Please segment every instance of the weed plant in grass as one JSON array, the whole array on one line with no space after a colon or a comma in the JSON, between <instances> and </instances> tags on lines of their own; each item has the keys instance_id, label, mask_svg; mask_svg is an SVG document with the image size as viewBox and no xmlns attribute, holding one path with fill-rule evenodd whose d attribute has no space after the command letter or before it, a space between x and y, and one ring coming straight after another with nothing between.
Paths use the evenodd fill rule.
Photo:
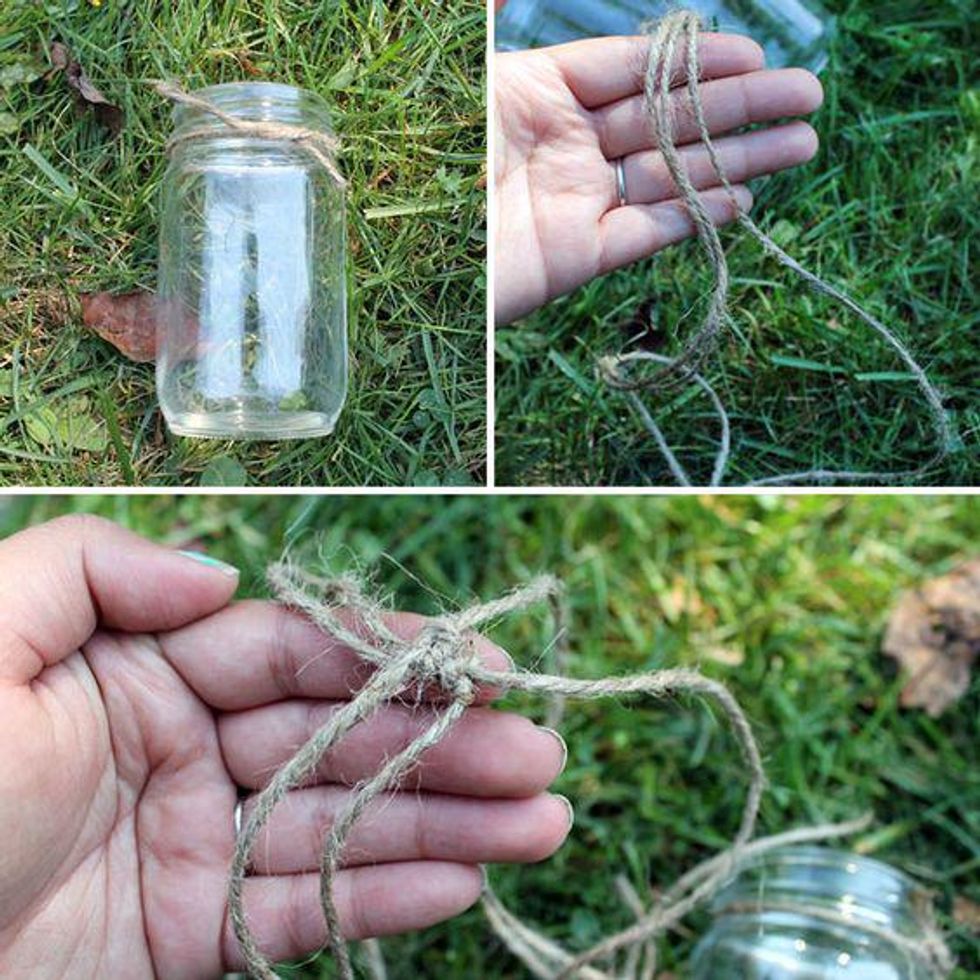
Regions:
<instances>
[{"instance_id":1,"label":"weed plant in grass","mask_svg":"<svg viewBox=\"0 0 980 980\"><path fill-rule=\"evenodd\" d=\"M287 546L297 555L316 555L333 571L362 568L403 607L430 613L478 597L489 598L541 571L554 572L568 583L575 675L593 677L678 665L695 666L728 684L744 706L760 740L770 782L761 817L760 833L875 811L874 826L853 843L865 852L904 868L933 888L960 967L956 980L980 977L980 935L950 917L953 901L980 903L980 677L961 701L937 719L897 706L903 681L879 648L883 626L900 593L978 553L980 507L976 499L947 497L481 498L194 498L18 498L2 503L0 533L68 511L97 512L175 546L200 548L243 569L242 594L264 595L263 568ZM736 827L744 792L737 751L722 721L692 698L656 705L638 700L570 704L563 727L569 746L569 765L557 786L576 806L576 826L561 853L539 866L490 870L503 898L530 920L578 949L629 920L613 889L614 875L622 870L641 892L646 881L661 886L726 843ZM478 910L449 924L384 943L392 979L518 980L523 970L491 937ZM553 628L543 614L504 622L493 634L522 665L546 667ZM700 914L666 944L666 968L684 976L683 964L707 918ZM288 976L331 977L326 956L289 972ZM509 705L543 720L546 707L540 700L514 697Z\"/></svg>"},{"instance_id":2,"label":"weed plant in grass","mask_svg":"<svg viewBox=\"0 0 980 980\"><path fill-rule=\"evenodd\" d=\"M822 75L827 103L814 120L823 146L815 162L756 187L755 217L780 244L812 271L849 292L902 337L945 396L964 446L923 480L933 486L980 483L980 312L976 272L980 224L980 71L975 51L976 4L967 1L837 0L826 3L840 18L831 63ZM855 318L814 295L736 230L722 233L732 271L735 331L707 373L732 415L734 449L728 484L812 469L911 471L931 461L937 448L928 410L892 352ZM598 357L629 348L647 323L644 301L651 299L655 330L644 337L665 354L673 349L667 337L693 329L711 282L698 244L688 244L594 282L497 334L497 480L502 485L672 485L671 473L625 399L595 379ZM666 435L697 481L708 482L718 438L718 424L704 396L687 388L656 404Z\"/></svg>"},{"instance_id":3,"label":"weed plant in grass","mask_svg":"<svg viewBox=\"0 0 980 980\"><path fill-rule=\"evenodd\" d=\"M273 485L416 485L482 483L485 478L485 91L485 7L477 0L383 4L362 0L271 0L262 4L184 0L173 3L8 2L0 8L0 481L7 484L64 485L238 483ZM171 128L170 109L144 82L154 78L177 79L187 87L241 80L270 80L302 86L326 97L344 144L340 163L349 180L351 393L334 436L300 442L235 444L174 438L165 431L155 400L152 368L125 363L109 346L83 329L76 296L83 291L153 288L156 264L158 187L166 163L162 145ZM113 142L89 115L77 115L63 77L28 80L44 68L45 52L56 39L67 45L105 95L125 110L125 129Z\"/></svg>"}]
</instances>

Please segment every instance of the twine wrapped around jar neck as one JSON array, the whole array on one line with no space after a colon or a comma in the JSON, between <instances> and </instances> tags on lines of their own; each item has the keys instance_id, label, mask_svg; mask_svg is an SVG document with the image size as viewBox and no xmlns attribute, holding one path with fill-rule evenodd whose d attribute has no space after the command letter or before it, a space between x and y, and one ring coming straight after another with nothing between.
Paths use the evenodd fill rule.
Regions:
<instances>
[{"instance_id":1,"label":"twine wrapped around jar neck","mask_svg":"<svg viewBox=\"0 0 980 980\"><path fill-rule=\"evenodd\" d=\"M158 80L151 83L158 94L175 103L197 109L218 119L229 129L240 135L251 136L261 139L287 141L295 144L308 153L326 170L342 188L347 185L339 169L336 158L341 143L335 135L311 128L273 121L242 119L219 108L211 101L188 92L176 83ZM213 138L218 135L213 128L200 127L173 134L167 141L167 151L172 152L179 145L189 142Z\"/></svg>"}]
</instances>

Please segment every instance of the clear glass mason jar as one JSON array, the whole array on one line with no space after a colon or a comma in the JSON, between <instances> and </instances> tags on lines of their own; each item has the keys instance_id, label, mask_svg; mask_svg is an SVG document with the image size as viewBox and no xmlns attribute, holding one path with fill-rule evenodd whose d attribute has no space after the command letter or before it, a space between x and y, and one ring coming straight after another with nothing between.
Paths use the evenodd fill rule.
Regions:
<instances>
[{"instance_id":1,"label":"clear glass mason jar","mask_svg":"<svg viewBox=\"0 0 980 980\"><path fill-rule=\"evenodd\" d=\"M940 980L945 974L914 951L913 945L924 939L924 916L931 913L930 897L916 882L895 868L869 858L821 847L788 847L749 860L711 904L715 923L696 948L692 960L692 980Z\"/></svg>"},{"instance_id":2,"label":"clear glass mason jar","mask_svg":"<svg viewBox=\"0 0 980 980\"><path fill-rule=\"evenodd\" d=\"M345 191L342 184L306 149L293 140L263 138L235 131L203 108L176 104L170 161L163 183L160 233L157 386L160 403L170 429L177 434L204 437L271 439L328 435L332 431L346 398L347 372ZM331 126L327 105L313 94L288 85L250 82L215 85L191 93L235 118L284 124L330 134Z\"/></svg>"},{"instance_id":3,"label":"clear glass mason jar","mask_svg":"<svg viewBox=\"0 0 980 980\"><path fill-rule=\"evenodd\" d=\"M637 34L644 23L658 18L681 5L700 14L711 29L750 35L764 47L769 67L798 66L818 71L825 67L834 20L817 0L685 0L680 4L666 0L509 0L495 20L495 46L502 51L551 45L586 37Z\"/></svg>"}]
</instances>

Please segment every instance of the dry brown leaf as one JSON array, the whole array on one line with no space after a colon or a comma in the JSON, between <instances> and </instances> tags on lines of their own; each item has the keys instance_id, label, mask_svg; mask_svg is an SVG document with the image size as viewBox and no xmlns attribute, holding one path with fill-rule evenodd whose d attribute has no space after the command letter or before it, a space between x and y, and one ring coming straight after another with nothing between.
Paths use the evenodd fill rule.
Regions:
<instances>
[{"instance_id":1,"label":"dry brown leaf","mask_svg":"<svg viewBox=\"0 0 980 980\"><path fill-rule=\"evenodd\" d=\"M85 325L113 345L128 358L137 362L153 361L156 354L156 330L157 306L155 294L140 291L132 293L114 295L107 292L84 294L80 297Z\"/></svg>"},{"instance_id":2,"label":"dry brown leaf","mask_svg":"<svg viewBox=\"0 0 980 980\"><path fill-rule=\"evenodd\" d=\"M975 559L903 596L891 616L883 642L883 652L897 661L909 678L901 693L901 704L906 707L922 707L934 718L965 694L969 686L971 668L980 652L980 559Z\"/></svg>"},{"instance_id":3,"label":"dry brown leaf","mask_svg":"<svg viewBox=\"0 0 980 980\"><path fill-rule=\"evenodd\" d=\"M50 57L51 65L46 78L64 70L67 83L74 92L79 105L93 112L97 120L115 137L123 129L124 115L122 109L107 100L98 88L90 81L80 63L73 58L67 46L59 42L54 42L51 47Z\"/></svg>"},{"instance_id":4,"label":"dry brown leaf","mask_svg":"<svg viewBox=\"0 0 980 980\"><path fill-rule=\"evenodd\" d=\"M138 291L124 294L101 293L84 293L80 295L84 324L99 336L108 341L129 359L138 362L149 362L155 359L157 348L157 336L160 329L165 330L175 352L183 351L191 355L198 350L199 338L198 320L192 312L174 301L160 299L152 292Z\"/></svg>"},{"instance_id":5,"label":"dry brown leaf","mask_svg":"<svg viewBox=\"0 0 980 980\"><path fill-rule=\"evenodd\" d=\"M633 312L631 317L618 325L618 329L623 339L624 345L647 351L656 352L662 349L666 341L666 336L658 328L655 312L657 307L657 299L649 298L641 303Z\"/></svg>"},{"instance_id":6,"label":"dry brown leaf","mask_svg":"<svg viewBox=\"0 0 980 980\"><path fill-rule=\"evenodd\" d=\"M247 52L238 50L235 54L236 59L244 72L253 77L257 77L263 74L262 70L256 66L249 56Z\"/></svg>"},{"instance_id":7,"label":"dry brown leaf","mask_svg":"<svg viewBox=\"0 0 980 980\"><path fill-rule=\"evenodd\" d=\"M60 42L53 42L51 46L50 57L50 67L44 78L47 79L67 68L70 61L70 54L68 48Z\"/></svg>"}]
</instances>

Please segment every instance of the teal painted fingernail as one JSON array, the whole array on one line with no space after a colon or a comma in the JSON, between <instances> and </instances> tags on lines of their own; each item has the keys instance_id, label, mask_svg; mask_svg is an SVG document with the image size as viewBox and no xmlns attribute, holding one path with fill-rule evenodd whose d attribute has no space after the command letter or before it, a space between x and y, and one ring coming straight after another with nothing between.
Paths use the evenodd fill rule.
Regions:
<instances>
[{"instance_id":1,"label":"teal painted fingernail","mask_svg":"<svg viewBox=\"0 0 980 980\"><path fill-rule=\"evenodd\" d=\"M213 568L229 576L237 577L239 574L239 570L233 566L227 563L200 552L187 550L180 550L178 553L199 563L208 567Z\"/></svg>"}]
</instances>

